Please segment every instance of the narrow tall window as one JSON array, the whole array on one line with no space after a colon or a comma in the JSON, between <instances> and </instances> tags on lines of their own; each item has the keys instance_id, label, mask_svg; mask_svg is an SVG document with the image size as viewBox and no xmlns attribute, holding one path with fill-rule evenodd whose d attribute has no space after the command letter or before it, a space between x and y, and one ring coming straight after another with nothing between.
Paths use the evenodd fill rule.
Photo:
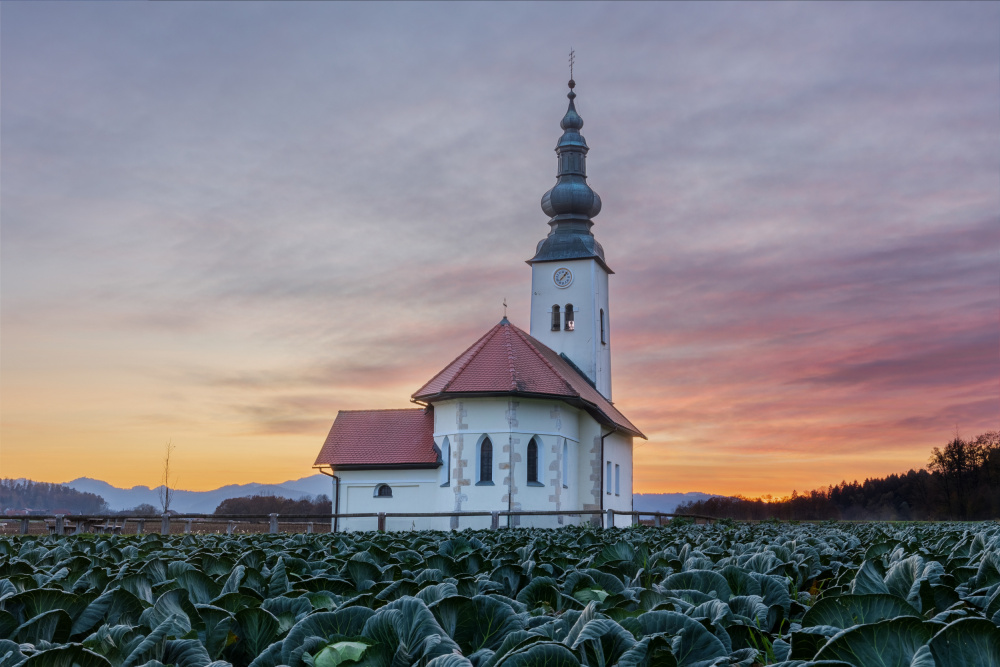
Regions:
<instances>
[{"instance_id":1,"label":"narrow tall window","mask_svg":"<svg viewBox=\"0 0 1000 667\"><path fill-rule=\"evenodd\" d=\"M538 446L536 438L532 438L527 447L527 483L538 483Z\"/></svg>"},{"instance_id":2,"label":"narrow tall window","mask_svg":"<svg viewBox=\"0 0 1000 667\"><path fill-rule=\"evenodd\" d=\"M441 473L441 486L450 486L450 474L451 452L451 447L449 438L445 437L442 442L441 450L443 469Z\"/></svg>"},{"instance_id":3,"label":"narrow tall window","mask_svg":"<svg viewBox=\"0 0 1000 667\"><path fill-rule=\"evenodd\" d=\"M487 437L482 442L480 448L480 482L492 482L493 464L493 450L491 440Z\"/></svg>"},{"instance_id":4,"label":"narrow tall window","mask_svg":"<svg viewBox=\"0 0 1000 667\"><path fill-rule=\"evenodd\" d=\"M606 464L606 492L609 496L612 492L612 464L609 460Z\"/></svg>"},{"instance_id":5,"label":"narrow tall window","mask_svg":"<svg viewBox=\"0 0 1000 667\"><path fill-rule=\"evenodd\" d=\"M560 316L560 309L559 305L553 305L552 312L551 331L559 331L561 327Z\"/></svg>"},{"instance_id":6,"label":"narrow tall window","mask_svg":"<svg viewBox=\"0 0 1000 667\"><path fill-rule=\"evenodd\" d=\"M573 331L575 327L574 314L574 309L572 304L567 304L565 307L565 331Z\"/></svg>"},{"instance_id":7,"label":"narrow tall window","mask_svg":"<svg viewBox=\"0 0 1000 667\"><path fill-rule=\"evenodd\" d=\"M600 308L600 339L602 344L606 344L605 325L605 319L604 310Z\"/></svg>"},{"instance_id":8,"label":"narrow tall window","mask_svg":"<svg viewBox=\"0 0 1000 667\"><path fill-rule=\"evenodd\" d=\"M562 449L562 484L563 488L568 488L568 445L566 440L564 438Z\"/></svg>"},{"instance_id":9,"label":"narrow tall window","mask_svg":"<svg viewBox=\"0 0 1000 667\"><path fill-rule=\"evenodd\" d=\"M615 495L618 496L620 495L620 466L617 464L615 464Z\"/></svg>"}]
</instances>

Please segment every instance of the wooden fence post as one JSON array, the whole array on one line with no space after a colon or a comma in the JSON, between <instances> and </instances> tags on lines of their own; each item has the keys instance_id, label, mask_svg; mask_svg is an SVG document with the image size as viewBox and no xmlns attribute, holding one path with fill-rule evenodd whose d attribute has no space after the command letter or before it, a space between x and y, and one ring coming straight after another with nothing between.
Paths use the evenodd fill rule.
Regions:
<instances>
[{"instance_id":1,"label":"wooden fence post","mask_svg":"<svg viewBox=\"0 0 1000 667\"><path fill-rule=\"evenodd\" d=\"M145 519L140 519L138 520L137 529L137 535L140 535L144 533Z\"/></svg>"},{"instance_id":2,"label":"wooden fence post","mask_svg":"<svg viewBox=\"0 0 1000 667\"><path fill-rule=\"evenodd\" d=\"M499 526L499 511L491 511L491 525L490 530L498 530Z\"/></svg>"},{"instance_id":3,"label":"wooden fence post","mask_svg":"<svg viewBox=\"0 0 1000 667\"><path fill-rule=\"evenodd\" d=\"M60 515L56 515L55 524L55 534L61 537L64 533L64 515L58 514Z\"/></svg>"},{"instance_id":4,"label":"wooden fence post","mask_svg":"<svg viewBox=\"0 0 1000 667\"><path fill-rule=\"evenodd\" d=\"M307 522L306 527L306 533L311 535L314 531L314 522Z\"/></svg>"},{"instance_id":5,"label":"wooden fence post","mask_svg":"<svg viewBox=\"0 0 1000 667\"><path fill-rule=\"evenodd\" d=\"M170 535L170 515L167 513L163 513L161 516L161 527L160 531L162 535L163 534Z\"/></svg>"},{"instance_id":6,"label":"wooden fence post","mask_svg":"<svg viewBox=\"0 0 1000 667\"><path fill-rule=\"evenodd\" d=\"M278 534L278 513L270 513L269 516L269 532L272 534Z\"/></svg>"},{"instance_id":7,"label":"wooden fence post","mask_svg":"<svg viewBox=\"0 0 1000 667\"><path fill-rule=\"evenodd\" d=\"M184 532L185 534L189 534L191 533L192 523L192 519L186 519L185 521Z\"/></svg>"},{"instance_id":8,"label":"wooden fence post","mask_svg":"<svg viewBox=\"0 0 1000 667\"><path fill-rule=\"evenodd\" d=\"M231 520L227 523L226 531L226 535L232 535L234 531L235 525L235 521Z\"/></svg>"},{"instance_id":9,"label":"wooden fence post","mask_svg":"<svg viewBox=\"0 0 1000 667\"><path fill-rule=\"evenodd\" d=\"M606 519L605 528L614 528L614 510L610 508L606 510Z\"/></svg>"},{"instance_id":10,"label":"wooden fence post","mask_svg":"<svg viewBox=\"0 0 1000 667\"><path fill-rule=\"evenodd\" d=\"M385 512L379 512L377 518L377 530L380 532L385 532L386 528L386 519Z\"/></svg>"},{"instance_id":11,"label":"wooden fence post","mask_svg":"<svg viewBox=\"0 0 1000 667\"><path fill-rule=\"evenodd\" d=\"M29 519L23 517L20 522L20 535L27 535L29 531Z\"/></svg>"},{"instance_id":12,"label":"wooden fence post","mask_svg":"<svg viewBox=\"0 0 1000 667\"><path fill-rule=\"evenodd\" d=\"M655 526L658 527L662 527L662 514L660 513L656 513L655 518Z\"/></svg>"}]
</instances>

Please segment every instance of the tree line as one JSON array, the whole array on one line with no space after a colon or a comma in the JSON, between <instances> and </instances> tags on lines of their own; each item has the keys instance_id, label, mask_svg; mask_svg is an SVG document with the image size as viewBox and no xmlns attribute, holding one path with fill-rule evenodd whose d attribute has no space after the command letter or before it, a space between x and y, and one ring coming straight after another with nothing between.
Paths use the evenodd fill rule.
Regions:
<instances>
[{"instance_id":1,"label":"tree line","mask_svg":"<svg viewBox=\"0 0 1000 667\"><path fill-rule=\"evenodd\" d=\"M327 495L317 495L314 499L304 498L296 500L280 496L253 495L249 496L225 499L217 506L213 513L217 515L264 515L275 513L286 515L320 515L332 513L332 502ZM163 509L147 504L142 504L133 509L120 512L120 514L137 515L160 515Z\"/></svg>"},{"instance_id":2,"label":"tree line","mask_svg":"<svg viewBox=\"0 0 1000 667\"><path fill-rule=\"evenodd\" d=\"M223 500L217 507L214 513L220 515L232 514L257 515L274 513L288 515L319 515L332 513L332 501L327 495L320 495L311 500L306 498L297 500L279 496L269 496L256 495Z\"/></svg>"},{"instance_id":3,"label":"tree line","mask_svg":"<svg viewBox=\"0 0 1000 667\"><path fill-rule=\"evenodd\" d=\"M144 503L131 509L112 511L102 496L92 493L82 492L61 484L48 483L22 479L5 479L0 479L0 513L20 514L25 511L35 514L47 514L64 513L80 515L111 514L123 516L159 516L164 512L163 508ZM332 513L332 501L326 495L296 500L287 497L259 495L227 499L221 502L215 510L214 514L265 514L276 513L290 515L315 515Z\"/></svg>"},{"instance_id":4,"label":"tree line","mask_svg":"<svg viewBox=\"0 0 1000 667\"><path fill-rule=\"evenodd\" d=\"M1000 431L989 431L969 440L956 436L942 448L934 447L926 468L858 482L846 482L801 494L794 491L791 496L774 500L769 498L719 497L684 503L675 512L699 514L742 520L780 519L785 520L978 520L1000 518Z\"/></svg>"},{"instance_id":5,"label":"tree line","mask_svg":"<svg viewBox=\"0 0 1000 667\"><path fill-rule=\"evenodd\" d=\"M0 511L18 512L27 511L42 514L62 512L78 514L100 514L108 511L107 504L102 496L93 493L82 492L61 484L48 483L29 480L4 478L0 480Z\"/></svg>"}]
</instances>

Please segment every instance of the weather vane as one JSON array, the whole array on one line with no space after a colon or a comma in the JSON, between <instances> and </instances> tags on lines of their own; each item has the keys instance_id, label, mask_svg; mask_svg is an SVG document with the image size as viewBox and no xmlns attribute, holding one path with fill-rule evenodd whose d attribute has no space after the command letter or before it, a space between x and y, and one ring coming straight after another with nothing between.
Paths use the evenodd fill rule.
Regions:
<instances>
[{"instance_id":1,"label":"weather vane","mask_svg":"<svg viewBox=\"0 0 1000 667\"><path fill-rule=\"evenodd\" d=\"M569 56L570 79L573 80L573 69L575 61L575 50L571 48Z\"/></svg>"},{"instance_id":2,"label":"weather vane","mask_svg":"<svg viewBox=\"0 0 1000 667\"><path fill-rule=\"evenodd\" d=\"M503 315L505 319L507 316L507 306L506 299L505 296L503 300L504 315Z\"/></svg>"}]
</instances>

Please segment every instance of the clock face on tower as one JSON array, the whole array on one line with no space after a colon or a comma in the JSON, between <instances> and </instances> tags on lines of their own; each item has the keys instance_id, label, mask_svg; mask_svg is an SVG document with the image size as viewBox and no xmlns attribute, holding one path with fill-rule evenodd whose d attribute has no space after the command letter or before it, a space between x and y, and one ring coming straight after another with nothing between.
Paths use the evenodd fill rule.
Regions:
<instances>
[{"instance_id":1,"label":"clock face on tower","mask_svg":"<svg viewBox=\"0 0 1000 667\"><path fill-rule=\"evenodd\" d=\"M558 268L553 275L553 280L555 285L560 288L565 288L571 285L573 281L573 273L567 268Z\"/></svg>"}]
</instances>

